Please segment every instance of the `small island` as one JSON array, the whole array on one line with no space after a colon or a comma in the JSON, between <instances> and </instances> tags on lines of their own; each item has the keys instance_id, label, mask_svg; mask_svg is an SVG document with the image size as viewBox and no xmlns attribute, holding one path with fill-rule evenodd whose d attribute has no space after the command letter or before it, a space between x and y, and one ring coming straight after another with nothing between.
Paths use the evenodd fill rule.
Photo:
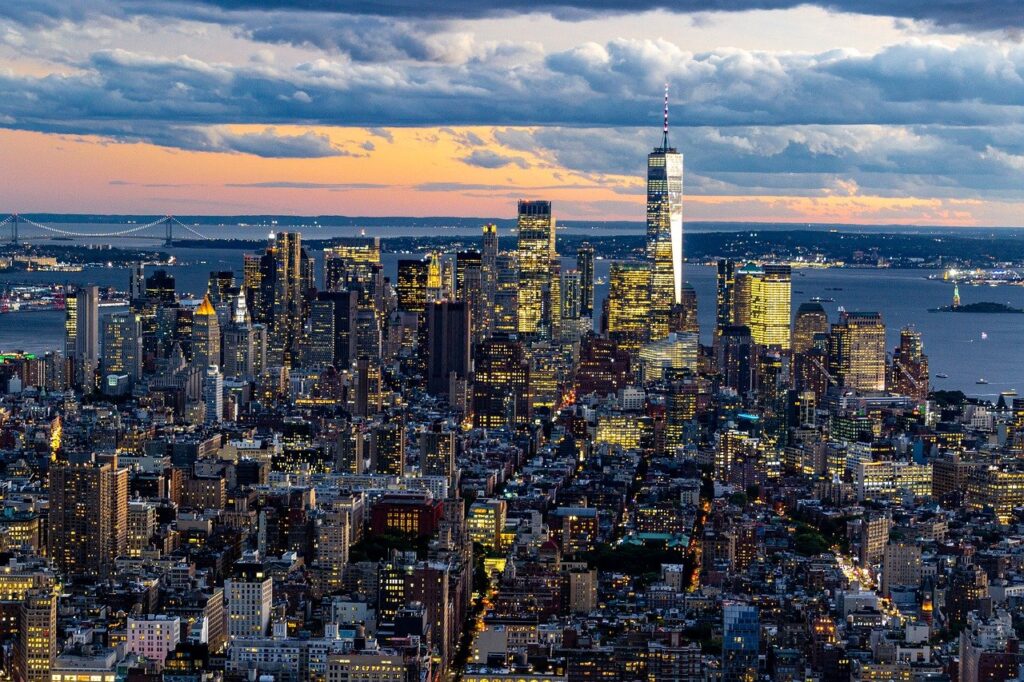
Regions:
<instances>
[{"instance_id":1,"label":"small island","mask_svg":"<svg viewBox=\"0 0 1024 682\"><path fill-rule=\"evenodd\" d=\"M1006 304L991 302L979 302L960 305L950 305L929 309L929 312L975 313L1024 313L1024 309L1017 308Z\"/></svg>"}]
</instances>

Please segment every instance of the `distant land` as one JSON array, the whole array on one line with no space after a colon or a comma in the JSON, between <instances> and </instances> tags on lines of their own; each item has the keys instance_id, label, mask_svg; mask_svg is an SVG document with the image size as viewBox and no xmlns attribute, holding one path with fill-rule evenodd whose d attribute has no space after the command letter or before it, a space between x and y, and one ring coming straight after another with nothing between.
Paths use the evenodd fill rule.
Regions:
<instances>
[{"instance_id":1,"label":"distant land","mask_svg":"<svg viewBox=\"0 0 1024 682\"><path fill-rule=\"evenodd\" d=\"M1006 304L991 302L977 302L956 306L948 305L937 308L929 309L929 312L958 313L1024 313L1024 309L1017 308Z\"/></svg>"},{"instance_id":2,"label":"distant land","mask_svg":"<svg viewBox=\"0 0 1024 682\"><path fill-rule=\"evenodd\" d=\"M365 227L369 229L378 226L432 229L439 227L460 228L475 228L487 223L494 223L500 228L508 229L515 226L516 218L441 216L416 217L411 216L276 215L272 214L206 215L174 215L181 222L192 225L249 225L255 229L322 226L327 227ZM821 231L838 230L843 232L919 234L949 234L982 237L995 234L1006 236L1013 234L1024 237L1024 228L995 226L973 227L956 227L932 225L809 223L784 222L710 221L687 221L684 228L689 232L709 232L762 230L779 231ZM155 214L88 214L26 213L20 215L42 223L121 224L147 223L162 216ZM617 221L558 219L556 206L557 228L592 229L625 234L646 232L645 221Z\"/></svg>"},{"instance_id":3,"label":"distant land","mask_svg":"<svg viewBox=\"0 0 1024 682\"><path fill-rule=\"evenodd\" d=\"M719 258L750 260L809 261L834 265L840 263L850 267L940 268L952 266L978 268L1024 264L1024 236L943 236L920 234L871 233L805 230L746 230L722 232L687 232L684 237L684 252L689 262L704 262ZM559 254L572 255L582 241L591 242L600 257L619 259L640 258L644 256L646 236L642 234L620 234L598 235L562 234L557 237ZM479 248L479 238L462 235L381 237L382 247L389 252L413 253L436 248L441 249ZM250 249L262 248L267 239L261 235L259 239L249 240L224 239L197 240L175 240L176 246L197 248ZM321 248L344 243L352 238L337 237L320 239L304 239L305 243ZM514 248L515 236L502 236L499 247L505 249Z\"/></svg>"}]
</instances>

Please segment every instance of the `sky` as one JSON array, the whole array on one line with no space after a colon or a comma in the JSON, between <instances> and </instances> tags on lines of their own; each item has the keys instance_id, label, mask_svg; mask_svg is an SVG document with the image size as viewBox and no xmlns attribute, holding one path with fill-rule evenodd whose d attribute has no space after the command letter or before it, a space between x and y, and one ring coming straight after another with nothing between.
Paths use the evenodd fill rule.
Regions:
<instances>
[{"instance_id":1,"label":"sky","mask_svg":"<svg viewBox=\"0 0 1024 682\"><path fill-rule=\"evenodd\" d=\"M1024 4L1016 0L833 0L826 2L779 0L390 0L21 0L0 5L0 212L351 215L513 217L517 198L549 198L559 219L643 221L645 155L660 142L663 88L670 90L670 143L685 155L686 220L990 226L1024 226Z\"/></svg>"}]
</instances>

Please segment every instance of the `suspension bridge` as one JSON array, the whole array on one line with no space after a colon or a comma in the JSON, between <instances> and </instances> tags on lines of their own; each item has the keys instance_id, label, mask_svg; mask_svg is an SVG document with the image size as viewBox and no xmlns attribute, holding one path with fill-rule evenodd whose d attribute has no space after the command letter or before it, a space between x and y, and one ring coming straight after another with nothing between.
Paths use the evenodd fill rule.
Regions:
<instances>
[{"instance_id":1,"label":"suspension bridge","mask_svg":"<svg viewBox=\"0 0 1024 682\"><path fill-rule=\"evenodd\" d=\"M24 242L58 239L71 241L95 239L142 239L162 241L164 245L170 247L174 245L175 230L182 230L200 239L206 240L210 238L171 215L164 216L145 224L128 226L122 229L109 230L101 232L91 232L83 230L70 230L65 227L44 224L18 214L11 214L0 221L0 241L14 246Z\"/></svg>"}]
</instances>

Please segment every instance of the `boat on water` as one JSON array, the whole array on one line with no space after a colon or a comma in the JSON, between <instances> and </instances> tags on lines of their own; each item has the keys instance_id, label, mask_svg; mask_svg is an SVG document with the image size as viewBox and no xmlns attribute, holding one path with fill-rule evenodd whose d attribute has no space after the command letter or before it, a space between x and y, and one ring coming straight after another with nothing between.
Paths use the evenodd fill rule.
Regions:
<instances>
[{"instance_id":1,"label":"boat on water","mask_svg":"<svg viewBox=\"0 0 1024 682\"><path fill-rule=\"evenodd\" d=\"M822 303L831 303L835 302L835 299L830 297L825 297L815 296L810 299L811 302Z\"/></svg>"},{"instance_id":2,"label":"boat on water","mask_svg":"<svg viewBox=\"0 0 1024 682\"><path fill-rule=\"evenodd\" d=\"M949 378L949 375L945 373L937 373L935 376L940 379L944 379Z\"/></svg>"},{"instance_id":3,"label":"boat on water","mask_svg":"<svg viewBox=\"0 0 1024 682\"><path fill-rule=\"evenodd\" d=\"M987 380L983 378L979 378L976 382L976 384L981 385L986 385L990 382Z\"/></svg>"}]
</instances>

